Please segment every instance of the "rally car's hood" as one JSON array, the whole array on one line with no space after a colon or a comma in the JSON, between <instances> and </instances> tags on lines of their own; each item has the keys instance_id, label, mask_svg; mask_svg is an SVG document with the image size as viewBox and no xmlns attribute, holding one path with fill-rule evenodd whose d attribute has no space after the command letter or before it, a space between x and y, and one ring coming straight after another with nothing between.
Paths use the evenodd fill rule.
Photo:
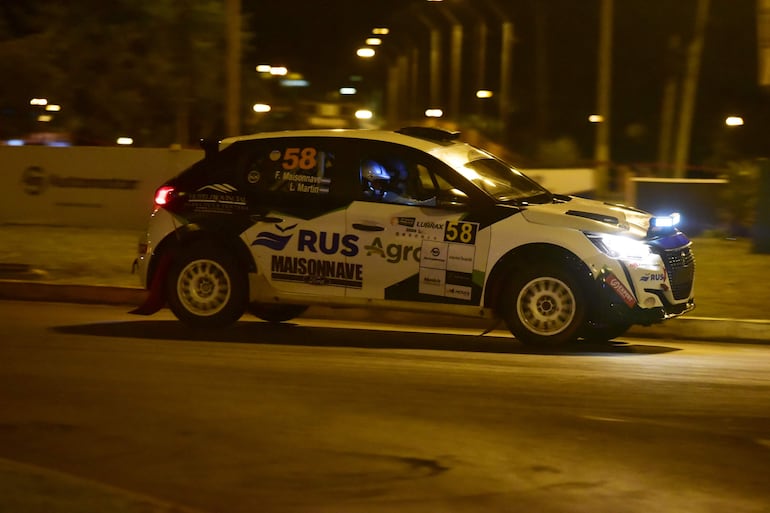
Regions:
<instances>
[{"instance_id":1,"label":"rally car's hood","mask_svg":"<svg viewBox=\"0 0 770 513\"><path fill-rule=\"evenodd\" d=\"M575 197L569 197L567 201L544 204L530 205L521 213L528 222L537 224L565 226L584 231L608 233L623 233L640 239L646 236L650 222L651 214L625 206L605 203L598 201Z\"/></svg>"}]
</instances>

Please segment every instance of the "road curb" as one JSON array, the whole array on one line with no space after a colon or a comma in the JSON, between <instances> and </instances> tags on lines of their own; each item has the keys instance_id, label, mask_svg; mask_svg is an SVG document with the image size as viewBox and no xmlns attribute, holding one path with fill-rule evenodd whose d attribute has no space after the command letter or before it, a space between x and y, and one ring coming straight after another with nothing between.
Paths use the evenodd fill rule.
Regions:
<instances>
[{"instance_id":1,"label":"road curb","mask_svg":"<svg viewBox=\"0 0 770 513\"><path fill-rule=\"evenodd\" d=\"M627 332L628 336L644 338L673 338L687 340L708 340L721 342L770 343L770 320L729 319L684 316L651 326L634 326ZM0 299L32 301L69 302L73 303L137 306L143 303L149 293L142 288L24 281L0 279ZM443 315L390 311L375 311L359 308L337 308L313 306L302 316L306 318L329 320L348 320L360 322L397 323L429 327L451 327L483 330L499 328L504 329L502 324L487 320Z\"/></svg>"},{"instance_id":2,"label":"road curb","mask_svg":"<svg viewBox=\"0 0 770 513\"><path fill-rule=\"evenodd\" d=\"M70 302L75 303L121 305L131 305L136 306L142 303L148 294L146 290L139 288L76 284L63 284L44 282L33 282L18 280L0 280L0 299L10 299L30 301Z\"/></svg>"}]
</instances>

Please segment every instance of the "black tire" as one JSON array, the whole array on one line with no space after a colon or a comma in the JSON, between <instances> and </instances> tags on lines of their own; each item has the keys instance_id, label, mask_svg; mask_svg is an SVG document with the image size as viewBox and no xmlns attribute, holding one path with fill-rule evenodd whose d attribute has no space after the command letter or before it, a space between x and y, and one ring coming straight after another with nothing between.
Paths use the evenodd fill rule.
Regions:
<instances>
[{"instance_id":1,"label":"black tire","mask_svg":"<svg viewBox=\"0 0 770 513\"><path fill-rule=\"evenodd\" d=\"M274 323L278 323L290 320L303 314L309 307L305 305L281 304L259 303L253 303L247 308L251 313L257 317L263 320Z\"/></svg>"},{"instance_id":2,"label":"black tire","mask_svg":"<svg viewBox=\"0 0 770 513\"><path fill-rule=\"evenodd\" d=\"M626 323L604 324L600 324L589 323L584 327L582 337L586 342L601 343L608 342L624 334L629 329L631 325Z\"/></svg>"},{"instance_id":3,"label":"black tire","mask_svg":"<svg viewBox=\"0 0 770 513\"><path fill-rule=\"evenodd\" d=\"M536 264L522 269L513 275L505 290L501 313L509 329L516 338L526 345L557 346L576 341L584 324L587 310L585 293L576 277L558 266L547 264Z\"/></svg>"},{"instance_id":4,"label":"black tire","mask_svg":"<svg viewBox=\"0 0 770 513\"><path fill-rule=\"evenodd\" d=\"M177 318L193 327L205 329L220 328L236 322L244 313L248 299L247 273L239 266L234 258L223 249L205 244L199 244L183 250L170 267L166 283L166 294L170 308Z\"/></svg>"}]
</instances>

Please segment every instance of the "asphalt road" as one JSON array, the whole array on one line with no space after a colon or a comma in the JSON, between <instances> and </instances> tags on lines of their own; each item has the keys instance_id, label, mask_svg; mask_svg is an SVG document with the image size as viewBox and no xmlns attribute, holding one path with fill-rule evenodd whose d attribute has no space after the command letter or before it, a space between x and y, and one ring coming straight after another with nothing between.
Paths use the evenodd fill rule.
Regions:
<instances>
[{"instance_id":1,"label":"asphalt road","mask_svg":"<svg viewBox=\"0 0 770 513\"><path fill-rule=\"evenodd\" d=\"M767 512L770 496L770 346L623 338L619 343L548 354L526 350L503 331L480 337L477 330L419 332L412 328L305 319L286 327L245 320L227 330L210 334L188 331L166 311L149 318L130 316L123 307L0 301L3 334L0 338L0 512L145 512L149 511L262 512L457 512L524 511L549 512Z\"/></svg>"}]
</instances>

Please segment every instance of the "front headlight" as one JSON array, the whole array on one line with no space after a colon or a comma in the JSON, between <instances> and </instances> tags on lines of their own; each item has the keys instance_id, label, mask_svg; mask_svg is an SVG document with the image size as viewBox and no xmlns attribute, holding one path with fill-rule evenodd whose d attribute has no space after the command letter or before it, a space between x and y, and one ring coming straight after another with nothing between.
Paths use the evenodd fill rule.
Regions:
<instances>
[{"instance_id":1,"label":"front headlight","mask_svg":"<svg viewBox=\"0 0 770 513\"><path fill-rule=\"evenodd\" d=\"M623 236L608 234L585 233L588 238L600 251L609 256L617 259L643 261L648 260L653 253L652 253L649 245L642 241Z\"/></svg>"}]
</instances>

